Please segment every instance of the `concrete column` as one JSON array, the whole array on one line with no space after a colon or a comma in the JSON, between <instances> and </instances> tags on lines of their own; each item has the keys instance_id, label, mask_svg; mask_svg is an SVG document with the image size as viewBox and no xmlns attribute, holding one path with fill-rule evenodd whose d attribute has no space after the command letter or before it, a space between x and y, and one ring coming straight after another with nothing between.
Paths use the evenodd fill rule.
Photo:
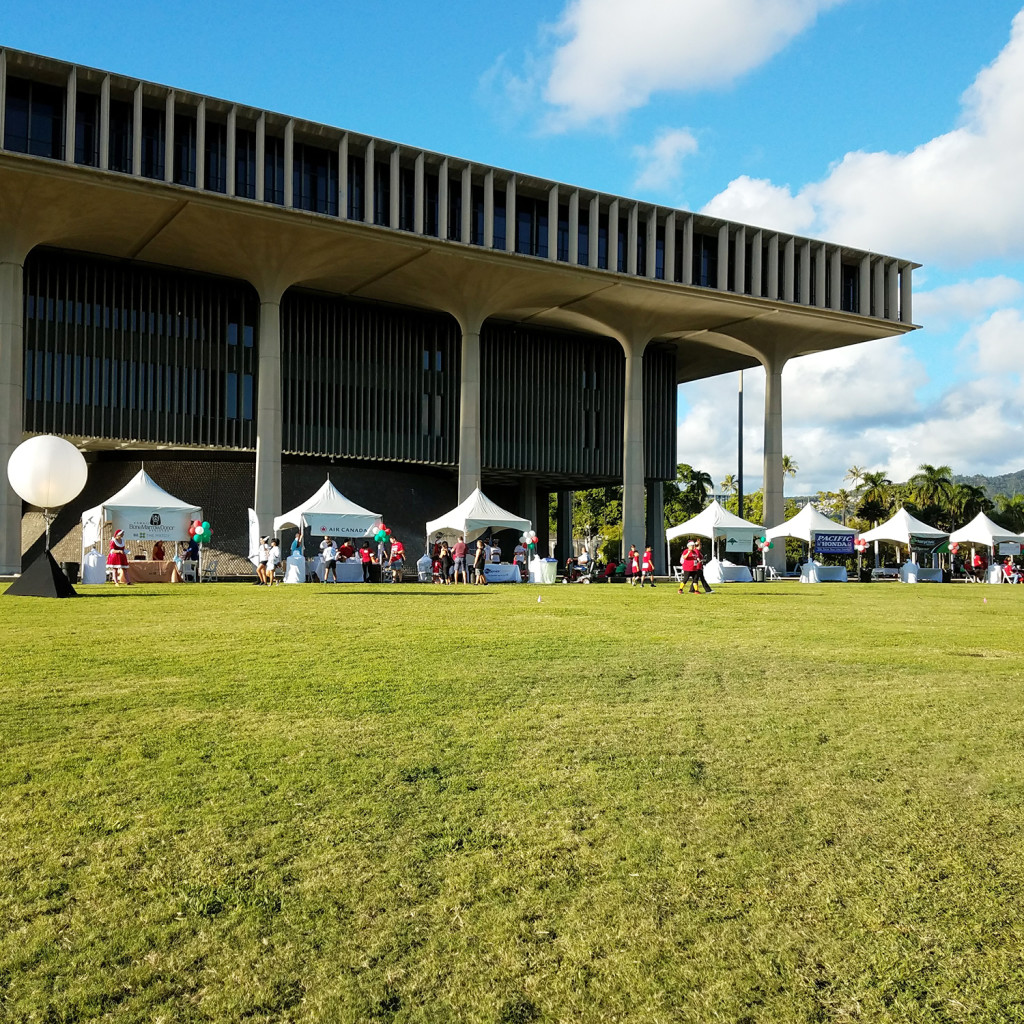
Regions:
<instances>
[{"instance_id":1,"label":"concrete column","mask_svg":"<svg viewBox=\"0 0 1024 1024\"><path fill-rule=\"evenodd\" d=\"M575 554L572 535L572 513L573 491L557 491L556 534L554 556L559 564L559 571L563 568L566 560L570 554Z\"/></svg>"},{"instance_id":2,"label":"concrete column","mask_svg":"<svg viewBox=\"0 0 1024 1024\"><path fill-rule=\"evenodd\" d=\"M196 113L196 189L205 189L206 110L206 102L205 98L199 101ZM286 142L286 154L285 158L286 176L286 205L291 205L287 198L290 178L288 171L288 151Z\"/></svg>"},{"instance_id":3,"label":"concrete column","mask_svg":"<svg viewBox=\"0 0 1024 1024\"><path fill-rule=\"evenodd\" d=\"M884 318L885 284L885 271L884 260L880 258L874 258L872 268L873 283L872 292L871 315L878 318Z\"/></svg>"},{"instance_id":4,"label":"concrete column","mask_svg":"<svg viewBox=\"0 0 1024 1024\"><path fill-rule=\"evenodd\" d=\"M665 238L664 256L665 270L665 280L672 282L676 280L675 273L676 229L676 214L673 210L667 215L664 228Z\"/></svg>"},{"instance_id":5,"label":"concrete column","mask_svg":"<svg viewBox=\"0 0 1024 1024\"><path fill-rule=\"evenodd\" d=\"M682 239L683 250L682 255L682 283L689 286L693 284L693 215L685 217L683 224ZM628 551L628 546L623 549L623 555Z\"/></svg>"},{"instance_id":6,"label":"concrete column","mask_svg":"<svg viewBox=\"0 0 1024 1024\"><path fill-rule=\"evenodd\" d=\"M254 508L259 519L261 532L268 535L272 529L274 517L281 512L281 476L283 433L283 407L281 377L281 336L280 295L261 297L259 324L258 353L258 378L256 420L256 459Z\"/></svg>"},{"instance_id":7,"label":"concrete column","mask_svg":"<svg viewBox=\"0 0 1024 1024\"><path fill-rule=\"evenodd\" d=\"M646 221L646 238L645 243L646 257L645 277L652 279L656 279L657 249L657 226L658 214L656 208L652 208L648 213Z\"/></svg>"},{"instance_id":8,"label":"concrete column","mask_svg":"<svg viewBox=\"0 0 1024 1024\"><path fill-rule=\"evenodd\" d=\"M784 499L783 494L784 480L782 464L783 454L782 421L782 371L786 361L781 358L769 358L764 360L766 376L764 418L764 502L763 525L767 528L777 525L784 520ZM769 560L779 568L774 559L778 559L784 564L785 555L784 546L780 545L769 553Z\"/></svg>"},{"instance_id":9,"label":"concrete column","mask_svg":"<svg viewBox=\"0 0 1024 1024\"><path fill-rule=\"evenodd\" d=\"M667 571L664 512L664 489L662 481L652 480L647 482L646 493L646 543L652 547L656 575L665 575Z\"/></svg>"},{"instance_id":10,"label":"concrete column","mask_svg":"<svg viewBox=\"0 0 1024 1024\"><path fill-rule=\"evenodd\" d=\"M579 265L579 190L575 190L569 195L568 218L568 262L573 265Z\"/></svg>"},{"instance_id":11,"label":"concrete column","mask_svg":"<svg viewBox=\"0 0 1024 1024\"><path fill-rule=\"evenodd\" d=\"M627 217L627 228L625 244L625 255L626 273L636 276L638 268L638 241L639 209L638 204L634 203L629 206Z\"/></svg>"},{"instance_id":12,"label":"concrete column","mask_svg":"<svg viewBox=\"0 0 1024 1024\"><path fill-rule=\"evenodd\" d=\"M7 62L6 51L0 49L0 147L2 149L5 132L6 92Z\"/></svg>"},{"instance_id":13,"label":"concrete column","mask_svg":"<svg viewBox=\"0 0 1024 1024\"><path fill-rule=\"evenodd\" d=\"M390 155L389 175L390 185L389 224L392 229L398 230L400 226L400 148L396 145Z\"/></svg>"},{"instance_id":14,"label":"concrete column","mask_svg":"<svg viewBox=\"0 0 1024 1024\"><path fill-rule=\"evenodd\" d=\"M811 305L811 242L803 242L800 249L801 260L799 282L799 303Z\"/></svg>"},{"instance_id":15,"label":"concrete column","mask_svg":"<svg viewBox=\"0 0 1024 1024\"><path fill-rule=\"evenodd\" d=\"M261 113L256 122L256 152L255 185L255 199L260 202L265 202L265 164L266 142L266 115Z\"/></svg>"},{"instance_id":16,"label":"concrete column","mask_svg":"<svg viewBox=\"0 0 1024 1024\"><path fill-rule=\"evenodd\" d=\"M757 297L762 296L763 262L763 233L760 229L753 233L751 244L751 295Z\"/></svg>"},{"instance_id":17,"label":"concrete column","mask_svg":"<svg viewBox=\"0 0 1024 1024\"><path fill-rule=\"evenodd\" d=\"M511 253L516 251L516 177L511 174L506 183L506 236L505 251Z\"/></svg>"},{"instance_id":18,"label":"concrete column","mask_svg":"<svg viewBox=\"0 0 1024 1024\"><path fill-rule=\"evenodd\" d=\"M558 228L559 196L558 185L552 185L548 192L548 230L547 234L548 250L548 258L553 261L558 261Z\"/></svg>"},{"instance_id":19,"label":"concrete column","mask_svg":"<svg viewBox=\"0 0 1024 1024\"><path fill-rule=\"evenodd\" d=\"M176 104L175 91L170 90L165 99L165 158L164 181L171 184L174 179L175 116Z\"/></svg>"},{"instance_id":20,"label":"concrete column","mask_svg":"<svg viewBox=\"0 0 1024 1024\"><path fill-rule=\"evenodd\" d=\"M592 268L597 268L599 264L599 243L600 209L599 197L595 196L590 201L588 214L589 218L588 227L588 265Z\"/></svg>"},{"instance_id":21,"label":"concrete column","mask_svg":"<svg viewBox=\"0 0 1024 1024\"><path fill-rule=\"evenodd\" d=\"M364 185L363 189L364 199L363 219L364 223L370 224L374 223L375 149L374 139L367 140L364 155Z\"/></svg>"},{"instance_id":22,"label":"concrete column","mask_svg":"<svg viewBox=\"0 0 1024 1024\"><path fill-rule=\"evenodd\" d=\"M885 293L885 308L883 312L887 319L895 321L899 320L899 270L897 261L892 261L888 264Z\"/></svg>"},{"instance_id":23,"label":"concrete column","mask_svg":"<svg viewBox=\"0 0 1024 1024\"><path fill-rule=\"evenodd\" d=\"M438 238L444 240L448 238L449 203L448 188L448 172L449 166L448 159L444 158L440 164L438 174Z\"/></svg>"},{"instance_id":24,"label":"concrete column","mask_svg":"<svg viewBox=\"0 0 1024 1024\"><path fill-rule=\"evenodd\" d=\"M237 107L233 106L228 110L226 128L226 195L235 196L237 185L236 174L237 152Z\"/></svg>"},{"instance_id":25,"label":"concrete column","mask_svg":"<svg viewBox=\"0 0 1024 1024\"><path fill-rule=\"evenodd\" d=\"M460 239L463 244L471 244L473 223L472 208L472 166L468 164L461 171L461 212Z\"/></svg>"},{"instance_id":26,"label":"concrete column","mask_svg":"<svg viewBox=\"0 0 1024 1024\"><path fill-rule=\"evenodd\" d=\"M538 488L536 494L536 502L537 514L534 529L538 536L538 555L543 558L551 556L549 517L549 504L550 490Z\"/></svg>"},{"instance_id":27,"label":"concrete column","mask_svg":"<svg viewBox=\"0 0 1024 1024\"><path fill-rule=\"evenodd\" d=\"M717 246L717 260L716 289L724 291L728 290L729 231L729 224L724 224L718 229Z\"/></svg>"},{"instance_id":28,"label":"concrete column","mask_svg":"<svg viewBox=\"0 0 1024 1024\"><path fill-rule=\"evenodd\" d=\"M912 323L912 267L908 264L903 264L900 270L900 299L899 320L904 323Z\"/></svg>"},{"instance_id":29,"label":"concrete column","mask_svg":"<svg viewBox=\"0 0 1024 1024\"><path fill-rule=\"evenodd\" d=\"M646 343L632 342L624 345L626 357L625 374L623 468L623 552L627 551L632 543L642 550L644 546L645 526L645 458L643 385L643 353Z\"/></svg>"},{"instance_id":30,"label":"concrete column","mask_svg":"<svg viewBox=\"0 0 1024 1024\"><path fill-rule=\"evenodd\" d=\"M424 233L425 214L424 210L425 194L425 156L421 151L416 157L414 169L414 232L420 235Z\"/></svg>"},{"instance_id":31,"label":"concrete column","mask_svg":"<svg viewBox=\"0 0 1024 1024\"><path fill-rule=\"evenodd\" d=\"M11 454L23 439L24 422L23 287L23 263L5 260L0 263L0 463L4 470L0 484L0 575L21 573L21 535L22 503L9 484L6 469Z\"/></svg>"},{"instance_id":32,"label":"concrete column","mask_svg":"<svg viewBox=\"0 0 1024 1024\"><path fill-rule=\"evenodd\" d=\"M815 306L822 308L826 305L826 267L827 259L826 254L827 250L825 245L821 245L816 248L815 269Z\"/></svg>"},{"instance_id":33,"label":"concrete column","mask_svg":"<svg viewBox=\"0 0 1024 1024\"><path fill-rule=\"evenodd\" d=\"M476 488L481 486L481 470L482 466L480 420L480 325L471 325L470 330L463 326L460 392L458 487L458 502L463 501Z\"/></svg>"},{"instance_id":34,"label":"concrete column","mask_svg":"<svg viewBox=\"0 0 1024 1024\"><path fill-rule=\"evenodd\" d=\"M295 123L294 119L289 119L285 125L284 136L283 184L284 204L285 208L290 209L294 207L294 137Z\"/></svg>"},{"instance_id":35,"label":"concrete column","mask_svg":"<svg viewBox=\"0 0 1024 1024\"><path fill-rule=\"evenodd\" d=\"M746 294L746 229L743 225L736 229L735 239L734 280L734 291L738 294Z\"/></svg>"},{"instance_id":36,"label":"concrete column","mask_svg":"<svg viewBox=\"0 0 1024 1024\"><path fill-rule=\"evenodd\" d=\"M839 249L835 248L831 251L830 261L831 289L829 308L837 311L841 309L842 301L842 264L841 253Z\"/></svg>"},{"instance_id":37,"label":"concrete column","mask_svg":"<svg viewBox=\"0 0 1024 1024\"><path fill-rule=\"evenodd\" d=\"M518 512L520 516L527 519L531 522L532 528L537 529L537 490L535 478L527 476L522 479L520 483Z\"/></svg>"},{"instance_id":38,"label":"concrete column","mask_svg":"<svg viewBox=\"0 0 1024 1024\"><path fill-rule=\"evenodd\" d=\"M870 299L871 293L871 259L869 255L863 255L860 261L859 270L859 300L856 312L866 316L870 315L871 309Z\"/></svg>"},{"instance_id":39,"label":"concrete column","mask_svg":"<svg viewBox=\"0 0 1024 1024\"><path fill-rule=\"evenodd\" d=\"M134 89L133 100L132 175L141 177L142 149L142 108L143 88L141 82Z\"/></svg>"},{"instance_id":40,"label":"concrete column","mask_svg":"<svg viewBox=\"0 0 1024 1024\"><path fill-rule=\"evenodd\" d=\"M100 135L99 144L100 152L99 157L101 170L109 170L110 120L110 74L104 76L101 83L100 98Z\"/></svg>"},{"instance_id":41,"label":"concrete column","mask_svg":"<svg viewBox=\"0 0 1024 1024\"><path fill-rule=\"evenodd\" d=\"M483 227L484 231L483 242L485 248L490 249L494 248L494 169L487 169L484 178L484 220Z\"/></svg>"},{"instance_id":42,"label":"concrete column","mask_svg":"<svg viewBox=\"0 0 1024 1024\"><path fill-rule=\"evenodd\" d=\"M773 234L769 237L767 257L768 262L767 273L767 298L774 300L779 298L779 238L777 234Z\"/></svg>"},{"instance_id":43,"label":"concrete column","mask_svg":"<svg viewBox=\"0 0 1024 1024\"><path fill-rule=\"evenodd\" d=\"M618 272L619 222L620 216L620 205L619 200L615 199L610 202L608 210L608 269Z\"/></svg>"},{"instance_id":44,"label":"concrete column","mask_svg":"<svg viewBox=\"0 0 1024 1024\"><path fill-rule=\"evenodd\" d=\"M346 132L339 141L338 146L338 205L339 217L344 220L348 218L349 176L349 138Z\"/></svg>"},{"instance_id":45,"label":"concrete column","mask_svg":"<svg viewBox=\"0 0 1024 1024\"><path fill-rule=\"evenodd\" d=\"M785 240L783 254L783 300L791 303L795 301L795 240L791 237Z\"/></svg>"},{"instance_id":46,"label":"concrete column","mask_svg":"<svg viewBox=\"0 0 1024 1024\"><path fill-rule=\"evenodd\" d=\"M66 92L65 127L64 158L66 162L74 164L75 158L76 112L77 100L77 70L73 65L67 77ZM0 133L0 145L4 137Z\"/></svg>"}]
</instances>

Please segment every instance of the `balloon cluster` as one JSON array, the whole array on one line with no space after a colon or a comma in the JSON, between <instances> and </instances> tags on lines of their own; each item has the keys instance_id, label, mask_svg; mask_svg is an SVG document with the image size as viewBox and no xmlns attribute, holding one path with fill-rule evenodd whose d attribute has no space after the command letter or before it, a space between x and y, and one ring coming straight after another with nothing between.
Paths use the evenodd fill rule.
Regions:
<instances>
[{"instance_id":1,"label":"balloon cluster","mask_svg":"<svg viewBox=\"0 0 1024 1024\"><path fill-rule=\"evenodd\" d=\"M378 543L386 542L391 534L391 530L382 523L374 535L374 541Z\"/></svg>"},{"instance_id":2,"label":"balloon cluster","mask_svg":"<svg viewBox=\"0 0 1024 1024\"><path fill-rule=\"evenodd\" d=\"M949 549L952 555L957 555L960 546L958 542L950 542Z\"/></svg>"},{"instance_id":3,"label":"balloon cluster","mask_svg":"<svg viewBox=\"0 0 1024 1024\"><path fill-rule=\"evenodd\" d=\"M520 536L520 541L528 550L531 554L535 554L538 549L538 534L533 531L529 531Z\"/></svg>"},{"instance_id":4,"label":"balloon cluster","mask_svg":"<svg viewBox=\"0 0 1024 1024\"><path fill-rule=\"evenodd\" d=\"M189 536L198 543L208 543L212 537L211 524L207 521L194 520L190 525L189 530Z\"/></svg>"},{"instance_id":5,"label":"balloon cluster","mask_svg":"<svg viewBox=\"0 0 1024 1024\"><path fill-rule=\"evenodd\" d=\"M862 553L866 550L868 546L868 542L862 538L859 537L855 539L854 544L855 549L860 553Z\"/></svg>"},{"instance_id":6,"label":"balloon cluster","mask_svg":"<svg viewBox=\"0 0 1024 1024\"><path fill-rule=\"evenodd\" d=\"M770 550L774 547L774 541L768 539L764 536L759 537L756 542L758 550L762 552Z\"/></svg>"}]
</instances>

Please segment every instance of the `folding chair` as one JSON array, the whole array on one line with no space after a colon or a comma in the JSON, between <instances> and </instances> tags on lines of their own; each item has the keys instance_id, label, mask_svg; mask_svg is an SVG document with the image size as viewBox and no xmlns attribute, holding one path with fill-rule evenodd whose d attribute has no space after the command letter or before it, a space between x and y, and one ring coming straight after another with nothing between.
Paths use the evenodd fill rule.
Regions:
<instances>
[{"instance_id":1,"label":"folding chair","mask_svg":"<svg viewBox=\"0 0 1024 1024\"><path fill-rule=\"evenodd\" d=\"M183 580L189 582L197 582L197 563L193 560L182 561L181 575Z\"/></svg>"},{"instance_id":2,"label":"folding chair","mask_svg":"<svg viewBox=\"0 0 1024 1024\"><path fill-rule=\"evenodd\" d=\"M203 566L201 574L201 582L218 582L217 569L218 559L214 558Z\"/></svg>"},{"instance_id":3,"label":"folding chair","mask_svg":"<svg viewBox=\"0 0 1024 1024\"><path fill-rule=\"evenodd\" d=\"M781 579L780 575L774 567L774 566L765 564L765 577L767 581L777 582Z\"/></svg>"}]
</instances>

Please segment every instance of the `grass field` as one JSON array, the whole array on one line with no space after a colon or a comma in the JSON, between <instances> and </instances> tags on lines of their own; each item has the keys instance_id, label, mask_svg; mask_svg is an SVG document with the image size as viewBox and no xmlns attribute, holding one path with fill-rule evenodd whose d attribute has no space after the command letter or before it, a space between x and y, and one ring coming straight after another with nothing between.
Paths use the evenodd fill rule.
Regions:
<instances>
[{"instance_id":1,"label":"grass field","mask_svg":"<svg viewBox=\"0 0 1024 1024\"><path fill-rule=\"evenodd\" d=\"M1024 587L797 584L722 586L710 597L610 586L465 588L329 586L81 587L78 601L0 597L0 1019L7 1021L597 1022L1024 1021L1022 619Z\"/></svg>"}]
</instances>

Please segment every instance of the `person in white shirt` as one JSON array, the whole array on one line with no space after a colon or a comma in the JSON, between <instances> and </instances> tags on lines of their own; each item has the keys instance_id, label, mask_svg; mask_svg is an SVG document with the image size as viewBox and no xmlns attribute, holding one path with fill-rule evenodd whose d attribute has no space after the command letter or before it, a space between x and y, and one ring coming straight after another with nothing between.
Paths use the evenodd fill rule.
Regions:
<instances>
[{"instance_id":1,"label":"person in white shirt","mask_svg":"<svg viewBox=\"0 0 1024 1024\"><path fill-rule=\"evenodd\" d=\"M489 562L492 564L500 564L502 556L501 547L494 543L490 551Z\"/></svg>"},{"instance_id":2,"label":"person in white shirt","mask_svg":"<svg viewBox=\"0 0 1024 1024\"><path fill-rule=\"evenodd\" d=\"M526 548L520 540L514 549L513 562L520 565L525 564L527 551Z\"/></svg>"},{"instance_id":3,"label":"person in white shirt","mask_svg":"<svg viewBox=\"0 0 1024 1024\"><path fill-rule=\"evenodd\" d=\"M276 566L281 562L281 553L278 538L274 537L270 542L266 570L268 585L273 585L275 581L275 574Z\"/></svg>"},{"instance_id":4,"label":"person in white shirt","mask_svg":"<svg viewBox=\"0 0 1024 1024\"><path fill-rule=\"evenodd\" d=\"M585 568L589 566L590 559L589 554L586 548L582 548L576 563L582 568Z\"/></svg>"},{"instance_id":5,"label":"person in white shirt","mask_svg":"<svg viewBox=\"0 0 1024 1024\"><path fill-rule=\"evenodd\" d=\"M321 546L321 552L323 560L323 583L328 582L329 576L333 575L335 584L338 582L336 566L338 553L331 538L326 538L325 542Z\"/></svg>"},{"instance_id":6,"label":"person in white shirt","mask_svg":"<svg viewBox=\"0 0 1024 1024\"><path fill-rule=\"evenodd\" d=\"M267 565L269 560L270 550L270 545L267 537L261 537L258 549L258 561L257 572L259 585L266 585L268 581L267 578Z\"/></svg>"}]
</instances>

